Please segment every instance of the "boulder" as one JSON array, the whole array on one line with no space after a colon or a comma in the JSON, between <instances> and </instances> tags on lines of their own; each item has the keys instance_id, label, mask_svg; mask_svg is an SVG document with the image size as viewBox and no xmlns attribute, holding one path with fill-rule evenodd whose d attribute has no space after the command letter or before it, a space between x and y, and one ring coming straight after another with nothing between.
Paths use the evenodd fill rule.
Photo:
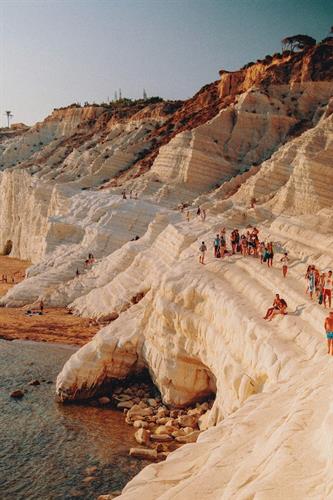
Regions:
<instances>
[{"instance_id":1,"label":"boulder","mask_svg":"<svg viewBox=\"0 0 333 500\"><path fill-rule=\"evenodd\" d=\"M185 427L196 427L197 425L198 417L193 415L182 415L178 417L178 422L180 426Z\"/></svg>"},{"instance_id":2,"label":"boulder","mask_svg":"<svg viewBox=\"0 0 333 500\"><path fill-rule=\"evenodd\" d=\"M143 428L139 428L135 433L134 436L136 440L139 444L147 445L149 443L150 439L150 431Z\"/></svg>"},{"instance_id":3,"label":"boulder","mask_svg":"<svg viewBox=\"0 0 333 500\"><path fill-rule=\"evenodd\" d=\"M129 400L127 401L122 401L117 404L117 408L120 409L131 409L133 406L133 402Z\"/></svg>"},{"instance_id":4,"label":"boulder","mask_svg":"<svg viewBox=\"0 0 333 500\"><path fill-rule=\"evenodd\" d=\"M163 425L167 423L170 419L169 417L164 417L158 418L157 416L156 421L156 423L161 424Z\"/></svg>"},{"instance_id":5,"label":"boulder","mask_svg":"<svg viewBox=\"0 0 333 500\"><path fill-rule=\"evenodd\" d=\"M100 397L98 400L98 401L101 405L105 405L110 403L111 401L112 400L108 397L104 396L105 397Z\"/></svg>"},{"instance_id":6,"label":"boulder","mask_svg":"<svg viewBox=\"0 0 333 500\"><path fill-rule=\"evenodd\" d=\"M142 420L135 420L133 423L133 427L138 428L138 429L141 428L147 429L149 426L148 422L146 422Z\"/></svg>"},{"instance_id":7,"label":"boulder","mask_svg":"<svg viewBox=\"0 0 333 500\"><path fill-rule=\"evenodd\" d=\"M129 418L132 418L136 416L150 416L154 413L153 412L152 408L142 408L138 405L133 405L129 410L127 414L128 419Z\"/></svg>"},{"instance_id":8,"label":"boulder","mask_svg":"<svg viewBox=\"0 0 333 500\"><path fill-rule=\"evenodd\" d=\"M192 443L196 442L200 434L200 431L196 430L198 431L193 431L192 433L182 436L177 437L175 438L177 442L186 444L187 443Z\"/></svg>"},{"instance_id":9,"label":"boulder","mask_svg":"<svg viewBox=\"0 0 333 500\"><path fill-rule=\"evenodd\" d=\"M165 460L168 456L170 453L170 451L161 451L163 452L159 452L157 456L158 460Z\"/></svg>"},{"instance_id":10,"label":"boulder","mask_svg":"<svg viewBox=\"0 0 333 500\"><path fill-rule=\"evenodd\" d=\"M142 448L131 448L128 455L138 458L150 460L156 460L157 458L157 453L156 449Z\"/></svg>"},{"instance_id":11,"label":"boulder","mask_svg":"<svg viewBox=\"0 0 333 500\"><path fill-rule=\"evenodd\" d=\"M152 398L148 398L147 401L148 405L154 408L156 408L158 405L158 401L157 403L156 399Z\"/></svg>"},{"instance_id":12,"label":"boulder","mask_svg":"<svg viewBox=\"0 0 333 500\"><path fill-rule=\"evenodd\" d=\"M150 437L151 441L156 441L165 442L172 441L173 439L171 435L167 434L151 434Z\"/></svg>"},{"instance_id":13,"label":"boulder","mask_svg":"<svg viewBox=\"0 0 333 500\"><path fill-rule=\"evenodd\" d=\"M200 431L202 431L208 429L209 425L209 421L211 412L209 409L208 411L199 417L198 424Z\"/></svg>"}]
</instances>

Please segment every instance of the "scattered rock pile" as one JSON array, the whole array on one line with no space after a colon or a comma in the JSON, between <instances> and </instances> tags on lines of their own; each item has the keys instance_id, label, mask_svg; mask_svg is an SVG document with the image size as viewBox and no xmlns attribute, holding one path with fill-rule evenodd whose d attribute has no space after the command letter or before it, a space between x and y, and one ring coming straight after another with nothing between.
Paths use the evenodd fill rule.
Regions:
<instances>
[{"instance_id":1,"label":"scattered rock pile","mask_svg":"<svg viewBox=\"0 0 333 500\"><path fill-rule=\"evenodd\" d=\"M162 404L161 397L151 394L151 389L148 384L136 384L127 388L118 387L114 392L111 398L105 396L98 399L101 405L112 404L124 412L126 423L135 429L134 438L140 446L131 448L129 454L134 457L149 460L163 460L173 451L184 444L195 442L201 431L207 428L206 423L213 401L198 403L193 407L180 409L171 409Z\"/></svg>"}]
</instances>

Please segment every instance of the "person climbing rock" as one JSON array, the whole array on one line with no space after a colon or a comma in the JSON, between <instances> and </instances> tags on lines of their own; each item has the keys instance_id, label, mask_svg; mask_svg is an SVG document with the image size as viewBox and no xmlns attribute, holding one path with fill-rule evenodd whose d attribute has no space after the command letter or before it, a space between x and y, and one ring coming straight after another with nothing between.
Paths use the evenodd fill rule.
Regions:
<instances>
[{"instance_id":1,"label":"person climbing rock","mask_svg":"<svg viewBox=\"0 0 333 500\"><path fill-rule=\"evenodd\" d=\"M328 350L328 354L331 354L333 357L333 311L330 311L329 315L325 318L324 326L326 333Z\"/></svg>"},{"instance_id":2,"label":"person climbing rock","mask_svg":"<svg viewBox=\"0 0 333 500\"><path fill-rule=\"evenodd\" d=\"M199 259L199 263L204 264L205 255L207 250L207 248L205 242L203 241L200 246L199 248L200 254Z\"/></svg>"}]
</instances>

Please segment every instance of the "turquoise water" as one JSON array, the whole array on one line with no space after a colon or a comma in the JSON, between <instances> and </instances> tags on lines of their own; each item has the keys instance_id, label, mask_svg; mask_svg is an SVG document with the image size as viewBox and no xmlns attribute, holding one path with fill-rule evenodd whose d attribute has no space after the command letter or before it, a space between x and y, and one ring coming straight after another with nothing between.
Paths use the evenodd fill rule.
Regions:
<instances>
[{"instance_id":1,"label":"turquoise water","mask_svg":"<svg viewBox=\"0 0 333 500\"><path fill-rule=\"evenodd\" d=\"M129 457L128 452L129 447L135 445L132 428L126 425L122 414L109 409L85 405L63 405L54 401L55 378L73 351L72 348L50 344L18 341L8 342L0 339L0 500L47 499L94 499L99 495L122 489L125 485L145 464ZM8 395L17 388L28 390L22 400L14 400ZM34 387L27 384L33 379L46 380L39 386ZM96 472L86 471L87 467L97 467ZM95 478L87 483L83 480L89 476Z\"/></svg>"}]
</instances>

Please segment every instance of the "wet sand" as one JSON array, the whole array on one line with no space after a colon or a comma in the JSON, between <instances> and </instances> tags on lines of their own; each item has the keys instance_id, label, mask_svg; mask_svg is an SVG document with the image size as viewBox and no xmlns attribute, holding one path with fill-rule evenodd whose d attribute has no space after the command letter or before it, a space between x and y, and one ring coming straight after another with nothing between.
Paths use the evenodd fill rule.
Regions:
<instances>
[{"instance_id":1,"label":"wet sand","mask_svg":"<svg viewBox=\"0 0 333 500\"><path fill-rule=\"evenodd\" d=\"M82 345L88 342L100 328L99 326L91 325L89 320L74 316L68 313L67 309L61 308L49 308L45 307L43 316L25 316L27 307L22 308L0 308L0 338L8 340L12 340L17 339L59 343L63 344ZM8 283L0 283L0 296L2 296L13 286L12 279L15 275L15 283L22 281L26 269L30 266L30 262L8 257L0 256L0 279L3 274L7 274L8 278Z\"/></svg>"}]
</instances>

